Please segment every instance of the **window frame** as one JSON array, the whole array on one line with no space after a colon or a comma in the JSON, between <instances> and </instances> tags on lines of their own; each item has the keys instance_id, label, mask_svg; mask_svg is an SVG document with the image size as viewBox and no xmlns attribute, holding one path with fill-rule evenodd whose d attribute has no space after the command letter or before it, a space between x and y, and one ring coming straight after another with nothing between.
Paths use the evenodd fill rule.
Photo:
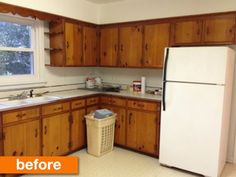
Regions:
<instances>
[{"instance_id":1,"label":"window frame","mask_svg":"<svg viewBox=\"0 0 236 177\"><path fill-rule=\"evenodd\" d=\"M21 17L17 15L0 14L0 21L16 23L26 25L28 25L32 27L31 34L31 48L24 48L4 47L0 47L0 51L21 51L32 52L33 58L33 67L32 65L33 73L31 74L20 75L0 76L1 83L0 81L0 90L3 89L11 87L23 88L30 85L44 85L45 83L43 75L44 57L44 25L43 21L37 19L33 19L28 17Z\"/></svg>"}]
</instances>

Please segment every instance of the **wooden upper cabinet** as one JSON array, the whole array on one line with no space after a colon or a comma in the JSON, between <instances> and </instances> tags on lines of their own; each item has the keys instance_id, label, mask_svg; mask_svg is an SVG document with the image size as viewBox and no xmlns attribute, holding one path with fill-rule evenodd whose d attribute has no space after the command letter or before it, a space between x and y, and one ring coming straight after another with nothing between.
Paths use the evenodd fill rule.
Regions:
<instances>
[{"instance_id":1,"label":"wooden upper cabinet","mask_svg":"<svg viewBox=\"0 0 236 177\"><path fill-rule=\"evenodd\" d=\"M172 39L171 44L173 45L177 45L182 44L180 45L189 44L197 44L201 42L202 26L203 26L202 21L203 20L193 20L191 21L181 21L173 23L172 30Z\"/></svg>"},{"instance_id":2,"label":"wooden upper cabinet","mask_svg":"<svg viewBox=\"0 0 236 177\"><path fill-rule=\"evenodd\" d=\"M100 31L100 66L115 66L117 65L118 47L118 29L117 27L113 27L111 28L102 28Z\"/></svg>"},{"instance_id":3,"label":"wooden upper cabinet","mask_svg":"<svg viewBox=\"0 0 236 177\"><path fill-rule=\"evenodd\" d=\"M66 54L66 66L78 66L82 65L82 26L81 26L77 24L65 22L65 30Z\"/></svg>"},{"instance_id":4,"label":"wooden upper cabinet","mask_svg":"<svg viewBox=\"0 0 236 177\"><path fill-rule=\"evenodd\" d=\"M169 46L169 40L170 24L168 23L164 23L166 24L162 24L146 25L144 27L144 58L143 65L146 67L150 67L161 68L163 67L164 49Z\"/></svg>"},{"instance_id":5,"label":"wooden upper cabinet","mask_svg":"<svg viewBox=\"0 0 236 177\"><path fill-rule=\"evenodd\" d=\"M65 64L65 47L64 26L65 23L63 19L62 21L54 21L50 22L49 26L50 44L50 65L53 66L64 66Z\"/></svg>"},{"instance_id":6,"label":"wooden upper cabinet","mask_svg":"<svg viewBox=\"0 0 236 177\"><path fill-rule=\"evenodd\" d=\"M96 27L92 27L84 26L83 31L83 65L86 66L96 66L97 64L97 55L98 51L97 46L97 29Z\"/></svg>"},{"instance_id":7,"label":"wooden upper cabinet","mask_svg":"<svg viewBox=\"0 0 236 177\"><path fill-rule=\"evenodd\" d=\"M234 42L235 38L235 15L233 14L229 14L231 15L219 15L206 17L204 21L204 32L203 39L205 43L224 43L229 44Z\"/></svg>"},{"instance_id":8,"label":"wooden upper cabinet","mask_svg":"<svg viewBox=\"0 0 236 177\"><path fill-rule=\"evenodd\" d=\"M139 25L135 26L120 27L119 31L120 35L120 39L119 56L120 58L119 65L123 67L141 67L142 63L142 52L143 46L142 48L143 32L143 26L137 26Z\"/></svg>"}]
</instances>

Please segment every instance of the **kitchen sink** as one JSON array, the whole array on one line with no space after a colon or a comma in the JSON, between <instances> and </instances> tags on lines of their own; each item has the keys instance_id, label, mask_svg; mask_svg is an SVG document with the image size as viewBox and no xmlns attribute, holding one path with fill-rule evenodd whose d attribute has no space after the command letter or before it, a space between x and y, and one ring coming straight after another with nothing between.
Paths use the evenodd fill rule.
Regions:
<instances>
[{"instance_id":1,"label":"kitchen sink","mask_svg":"<svg viewBox=\"0 0 236 177\"><path fill-rule=\"evenodd\" d=\"M9 107L14 107L26 105L31 104L36 104L46 102L54 101L60 99L60 97L54 96L42 96L43 97L26 98L28 99L18 100L6 101L0 102L0 108Z\"/></svg>"}]
</instances>

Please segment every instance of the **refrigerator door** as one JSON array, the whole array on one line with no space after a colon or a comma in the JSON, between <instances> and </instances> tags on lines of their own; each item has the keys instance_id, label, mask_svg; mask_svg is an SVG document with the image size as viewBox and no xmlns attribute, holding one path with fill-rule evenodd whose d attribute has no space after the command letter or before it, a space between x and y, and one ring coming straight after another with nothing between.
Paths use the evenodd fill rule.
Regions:
<instances>
[{"instance_id":1,"label":"refrigerator door","mask_svg":"<svg viewBox=\"0 0 236 177\"><path fill-rule=\"evenodd\" d=\"M166 80L172 81L189 82L203 83L220 84L225 84L225 76L227 65L228 53L231 49L227 47L174 47L169 49L169 54L168 58L166 76Z\"/></svg>"},{"instance_id":2,"label":"refrigerator door","mask_svg":"<svg viewBox=\"0 0 236 177\"><path fill-rule=\"evenodd\" d=\"M201 174L208 176L217 176L218 168L221 127L222 123L224 88L224 86L201 84L192 84L184 83L166 82L166 110L161 112L161 124L160 147L160 163Z\"/></svg>"}]
</instances>

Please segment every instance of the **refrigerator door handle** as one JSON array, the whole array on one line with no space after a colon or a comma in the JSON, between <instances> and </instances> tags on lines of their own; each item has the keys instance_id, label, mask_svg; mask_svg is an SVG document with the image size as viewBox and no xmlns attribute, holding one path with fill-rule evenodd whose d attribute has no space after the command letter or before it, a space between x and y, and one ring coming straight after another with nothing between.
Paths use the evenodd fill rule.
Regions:
<instances>
[{"instance_id":1,"label":"refrigerator door handle","mask_svg":"<svg viewBox=\"0 0 236 177\"><path fill-rule=\"evenodd\" d=\"M168 60L169 54L169 48L166 48L165 60L164 64L163 79L163 92L162 97L163 111L167 110L166 109L165 97L166 91L166 84L167 80L166 82L167 67Z\"/></svg>"}]
</instances>

